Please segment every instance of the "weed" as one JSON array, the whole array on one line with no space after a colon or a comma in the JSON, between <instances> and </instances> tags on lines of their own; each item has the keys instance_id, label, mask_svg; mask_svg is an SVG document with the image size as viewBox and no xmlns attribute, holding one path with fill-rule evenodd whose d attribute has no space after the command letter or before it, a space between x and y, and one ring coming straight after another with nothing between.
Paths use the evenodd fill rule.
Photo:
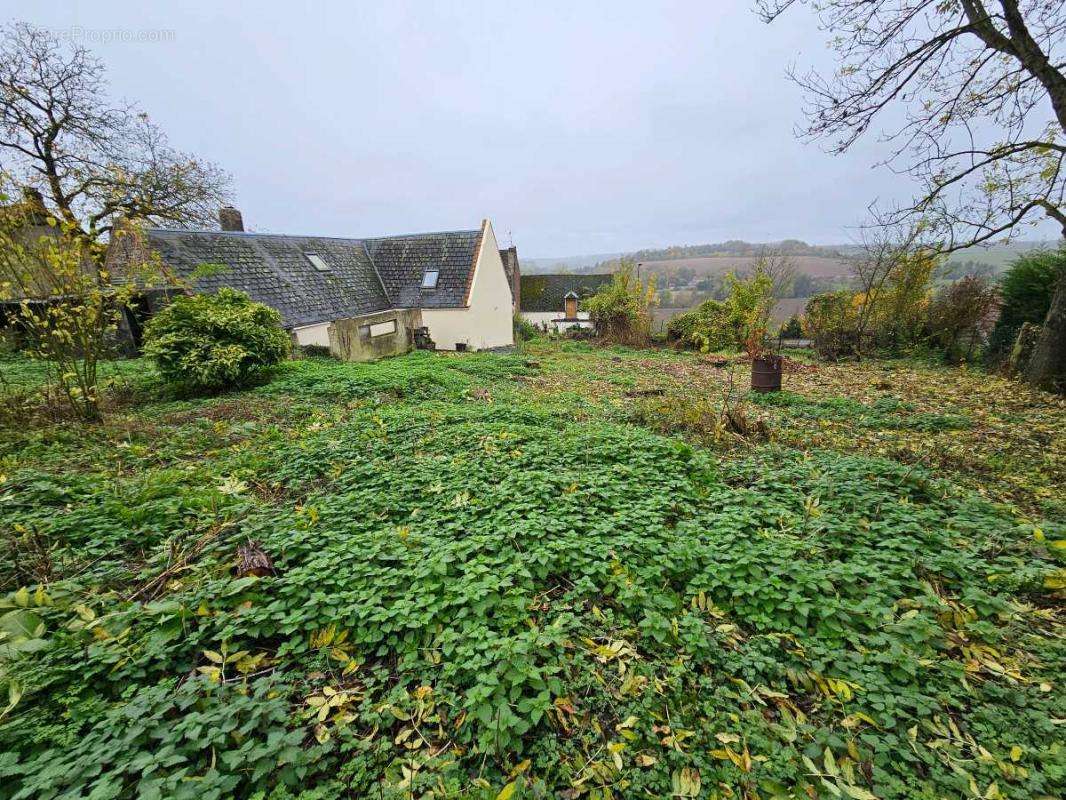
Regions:
<instances>
[{"instance_id":1,"label":"weed","mask_svg":"<svg viewBox=\"0 0 1066 800\"><path fill-rule=\"evenodd\" d=\"M219 399L175 402L156 398L104 424L93 438L66 426L4 432L0 452L0 530L31 530L48 554L49 570L11 572L0 612L0 722L0 799L109 796L313 798L439 796L694 796L725 785L763 796L944 797L995 787L1004 797L1060 796L1065 788L1056 720L1066 714L1056 683L1061 671L1062 524L1024 519L968 489L956 473L880 457L853 422L939 413L913 392L904 400L832 391L752 398L746 407L772 419L776 441L717 451L699 447L699 431L722 406L686 399L678 387L720 398L720 369L685 355L532 342L537 366L515 356L417 354L365 366L310 358L283 364L270 384ZM645 398L650 415L637 426L627 419L625 388L604 377L665 393ZM272 566L244 575L236 553L251 540ZM824 424L849 430L829 447L808 446ZM911 435L973 437L971 427L930 434L901 427L899 446ZM973 409L965 416L993 433L997 423ZM647 429L656 423L682 434L687 441ZM1057 424L1062 410L1044 404L1040 412ZM660 423L649 409L669 403Z\"/></svg>"}]
</instances>

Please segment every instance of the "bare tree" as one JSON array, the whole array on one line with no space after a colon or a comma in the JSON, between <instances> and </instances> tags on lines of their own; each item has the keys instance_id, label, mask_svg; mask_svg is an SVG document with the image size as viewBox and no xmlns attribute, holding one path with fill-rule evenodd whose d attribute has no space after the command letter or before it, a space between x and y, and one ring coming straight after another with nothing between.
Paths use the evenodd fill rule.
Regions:
<instances>
[{"instance_id":1,"label":"bare tree","mask_svg":"<svg viewBox=\"0 0 1066 800\"><path fill-rule=\"evenodd\" d=\"M31 355L49 362L57 384L74 412L88 422L101 418L96 366L109 350L125 309L138 288L153 281L157 261L148 256L140 263L125 264L123 276L108 275L105 242L144 224L208 225L227 192L229 179L219 168L172 149L159 129L136 107L115 104L107 97L103 65L85 49L65 42L47 31L21 22L0 30L0 284L0 302L13 311L7 315L23 332ZM7 203L21 191L24 201Z\"/></svg>"},{"instance_id":2,"label":"bare tree","mask_svg":"<svg viewBox=\"0 0 1066 800\"><path fill-rule=\"evenodd\" d=\"M775 248L762 248L753 267L754 272L760 271L771 279L771 295L775 301L786 297L790 297L795 285L797 271L791 256Z\"/></svg>"},{"instance_id":3,"label":"bare tree","mask_svg":"<svg viewBox=\"0 0 1066 800\"><path fill-rule=\"evenodd\" d=\"M844 153L878 121L892 149L886 164L913 177L920 187L913 201L890 213L892 224L920 215L927 223L923 233L945 252L1018 234L1023 227L1048 217L1058 223L1066 237L1066 176L1063 169L1066 156L1066 3L1054 0L824 0L814 5L841 63L833 75L791 73L809 97L807 137L831 139L834 152ZM1049 387L1066 383L1066 350L1055 344L1066 339L1066 281L1061 281L1036 351L1046 350L1040 374L1029 374L1032 383ZM756 0L757 12L768 22L776 19L797 0Z\"/></svg>"},{"instance_id":4,"label":"bare tree","mask_svg":"<svg viewBox=\"0 0 1066 800\"><path fill-rule=\"evenodd\" d=\"M922 226L918 224L909 225L901 224L885 225L873 226L863 230L862 252L851 260L851 274L862 301L857 313L856 328L856 355L861 357L863 345L870 336L870 329L877 311L894 275L913 253L922 235Z\"/></svg>"},{"instance_id":5,"label":"bare tree","mask_svg":"<svg viewBox=\"0 0 1066 800\"><path fill-rule=\"evenodd\" d=\"M99 243L121 218L154 224L208 225L228 193L229 177L216 166L172 149L160 129L141 111L130 105L115 104L107 96L103 65L84 48L64 42L49 31L18 22L0 32L0 168L24 186L41 191L52 214L89 242Z\"/></svg>"}]
</instances>

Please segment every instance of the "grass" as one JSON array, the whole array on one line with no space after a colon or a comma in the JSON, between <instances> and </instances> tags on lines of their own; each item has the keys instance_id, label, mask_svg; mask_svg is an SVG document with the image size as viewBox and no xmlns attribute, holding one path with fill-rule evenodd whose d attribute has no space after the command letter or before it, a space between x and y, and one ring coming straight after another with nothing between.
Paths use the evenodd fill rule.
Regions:
<instances>
[{"instance_id":1,"label":"grass","mask_svg":"<svg viewBox=\"0 0 1066 800\"><path fill-rule=\"evenodd\" d=\"M744 366L686 353L535 342L516 355L418 353L365 366L310 359L284 364L260 387L207 399L170 398L143 361L111 367L137 390L97 428L43 422L0 430L0 681L14 701L0 720L0 798L101 797L721 797L1059 797L1066 788L1061 600L1065 407L1061 401L979 373L908 361L839 365L793 364L779 396L746 397ZM743 409L771 431L766 443L710 437L702 421L718 407L731 375ZM259 578L237 574L237 547L251 542L271 558L276 572ZM23 362L6 362L32 390L36 372Z\"/></svg>"}]
</instances>

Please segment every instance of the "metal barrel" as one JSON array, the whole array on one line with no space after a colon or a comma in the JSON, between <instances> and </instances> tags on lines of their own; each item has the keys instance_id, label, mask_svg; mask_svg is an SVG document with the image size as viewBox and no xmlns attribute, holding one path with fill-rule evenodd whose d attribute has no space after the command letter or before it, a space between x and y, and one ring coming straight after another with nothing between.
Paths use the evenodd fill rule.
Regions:
<instances>
[{"instance_id":1,"label":"metal barrel","mask_svg":"<svg viewBox=\"0 0 1066 800\"><path fill-rule=\"evenodd\" d=\"M751 386L753 391L766 393L780 391L782 382L782 369L783 365L782 357L775 355L752 359Z\"/></svg>"}]
</instances>

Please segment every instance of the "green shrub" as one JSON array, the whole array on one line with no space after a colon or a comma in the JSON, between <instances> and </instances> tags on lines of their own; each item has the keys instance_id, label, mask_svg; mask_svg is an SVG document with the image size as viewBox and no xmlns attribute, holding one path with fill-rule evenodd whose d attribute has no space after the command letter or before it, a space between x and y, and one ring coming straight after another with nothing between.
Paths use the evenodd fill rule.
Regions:
<instances>
[{"instance_id":1,"label":"green shrub","mask_svg":"<svg viewBox=\"0 0 1066 800\"><path fill-rule=\"evenodd\" d=\"M767 326L773 303L771 278L759 269L753 275L742 280L731 274L727 276L729 294L725 301L708 300L692 310L675 318L668 327L668 337L684 345L706 352L731 348L743 348L753 343L757 345L765 339Z\"/></svg>"},{"instance_id":2,"label":"green shrub","mask_svg":"<svg viewBox=\"0 0 1066 800\"><path fill-rule=\"evenodd\" d=\"M831 360L856 352L859 339L858 318L858 308L855 294L848 289L834 292L819 294L809 299L805 307L804 328L816 352L824 358Z\"/></svg>"},{"instance_id":3,"label":"green shrub","mask_svg":"<svg viewBox=\"0 0 1066 800\"><path fill-rule=\"evenodd\" d=\"M877 283L875 270L867 274L866 280L860 279L860 285L867 288L859 294L859 344L865 347L870 342L882 351L896 353L911 350L921 344L927 332L928 308L931 296L931 280L940 258L930 250L919 249L900 254L890 259L892 265L882 284Z\"/></svg>"},{"instance_id":4,"label":"green shrub","mask_svg":"<svg viewBox=\"0 0 1066 800\"><path fill-rule=\"evenodd\" d=\"M804 336L802 321L799 315L792 315L781 328L779 332L779 337L786 339L800 339Z\"/></svg>"},{"instance_id":5,"label":"green shrub","mask_svg":"<svg viewBox=\"0 0 1066 800\"><path fill-rule=\"evenodd\" d=\"M672 319L667 328L668 338L685 346L707 352L725 349L736 345L736 332L729 324L729 314L725 303L714 300L708 300L691 310Z\"/></svg>"},{"instance_id":6,"label":"green shrub","mask_svg":"<svg viewBox=\"0 0 1066 800\"><path fill-rule=\"evenodd\" d=\"M967 361L977 354L988 335L990 326L999 302L998 291L983 278L972 276L966 276L940 290L929 305L927 326L931 338L943 351L948 361L952 363Z\"/></svg>"},{"instance_id":7,"label":"green shrub","mask_svg":"<svg viewBox=\"0 0 1066 800\"><path fill-rule=\"evenodd\" d=\"M540 333L535 325L520 315L516 313L513 318L513 337L516 342L528 341L537 337Z\"/></svg>"},{"instance_id":8,"label":"green shrub","mask_svg":"<svg viewBox=\"0 0 1066 800\"><path fill-rule=\"evenodd\" d=\"M290 352L290 339L282 327L278 312L260 303L254 302L244 293L223 287L218 293L180 296L149 322L145 334L145 354L153 360L166 381L196 390L217 390L245 385L264 368L280 363Z\"/></svg>"},{"instance_id":9,"label":"green shrub","mask_svg":"<svg viewBox=\"0 0 1066 800\"><path fill-rule=\"evenodd\" d=\"M1066 250L1029 253L1016 259L1001 279L1000 290L1002 304L999 318L991 335L989 345L989 356L996 360L1002 360L1010 354L1019 330L1024 323L1042 324L1046 318L1054 289L1060 270L1066 270Z\"/></svg>"},{"instance_id":10,"label":"green shrub","mask_svg":"<svg viewBox=\"0 0 1066 800\"><path fill-rule=\"evenodd\" d=\"M631 263L623 263L622 268L613 275L612 281L585 302L585 308L589 313L598 333L606 339L622 344L637 345L645 343L650 336L651 320L651 309L657 301L653 277L643 282L636 275Z\"/></svg>"}]
</instances>

